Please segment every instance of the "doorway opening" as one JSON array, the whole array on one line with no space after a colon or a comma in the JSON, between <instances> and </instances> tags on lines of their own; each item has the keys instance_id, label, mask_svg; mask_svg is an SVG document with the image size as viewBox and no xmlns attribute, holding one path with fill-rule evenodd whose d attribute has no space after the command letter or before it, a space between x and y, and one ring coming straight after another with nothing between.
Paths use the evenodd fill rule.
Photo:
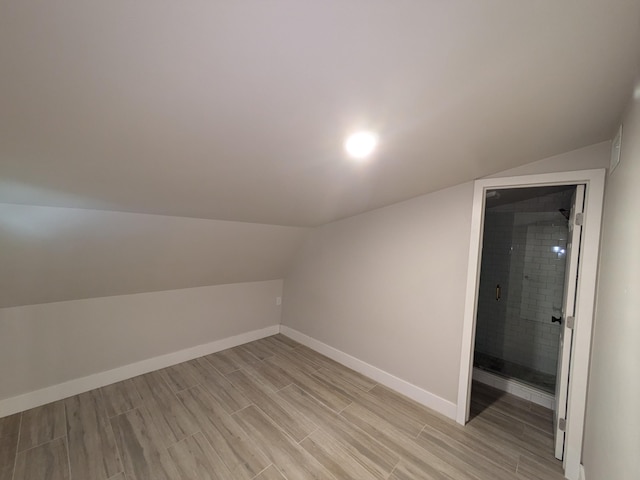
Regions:
<instances>
[{"instance_id":1,"label":"doorway opening","mask_svg":"<svg viewBox=\"0 0 640 480\"><path fill-rule=\"evenodd\" d=\"M570 211L575 185L488 190L486 194L481 265L474 354L474 379L551 409L555 395L561 325Z\"/></svg>"},{"instance_id":2,"label":"doorway opening","mask_svg":"<svg viewBox=\"0 0 640 480\"><path fill-rule=\"evenodd\" d=\"M485 202L479 286L477 296L476 332L474 350L473 379L523 399L515 412L496 412L513 424L518 424L531 436L546 436L554 442L546 448L538 447L540 456L550 461L550 468L557 467L550 459L562 460L564 453L564 428L556 420L566 418L572 332L565 320L574 316L582 223L579 219L584 207L584 185L563 185L557 186L487 190ZM491 401L491 393L476 384L472 388L471 402L475 405L475 413L481 413L501 399L499 395ZM533 404L540 406L534 410Z\"/></svg>"},{"instance_id":3,"label":"doorway opening","mask_svg":"<svg viewBox=\"0 0 640 480\"><path fill-rule=\"evenodd\" d=\"M475 182L465 306L457 412L456 418L459 424L466 424L470 417L472 385L475 359L477 371L488 373L481 367L482 353L487 354L489 339L482 337L482 326L488 322L479 319L482 295L488 293L494 305L526 319L530 328L542 330L541 339L547 334L549 347L557 337L557 369L555 385L565 389L552 395L549 391L553 383L552 360L545 360L552 348L543 355L534 355L529 347L511 346L511 353L520 348L529 360L536 358L537 366L529 376L515 381L532 391L544 393L553 399L555 414L551 424L555 436L555 457L562 458L565 477L571 480L579 478L593 318L604 186L605 169L591 170L479 180ZM521 274L520 283L486 283L481 287L481 280L485 217L500 212L514 214L510 221L511 241L520 234L517 227L526 226L527 234L535 240L538 233L543 240L557 240L556 244L548 245L552 253L566 258L565 275L564 286L572 286L573 290L554 287L552 292L535 292L534 288L547 288L533 283L542 283L538 265L538 276L531 274L535 269L531 248L528 257L525 243L523 260L512 260L503 273L510 276L512 268ZM542 217L532 220L532 216L515 215L515 211L507 212L512 190L514 196L544 193L553 196L573 196L572 207L569 212L566 246L558 238L545 238L547 234L554 237L553 227L561 228L566 219L566 206L557 206L558 212L554 219ZM551 317L562 322L559 335L549 334L548 324L557 324ZM546 305L539 314L527 307L536 303ZM557 292L562 289L561 317L558 317ZM533 378L540 372L551 375L536 383ZM504 379L504 367L513 365L502 362L502 372L497 372L496 377ZM523 203L535 197L531 196L517 200ZM503 354L507 350L503 339ZM537 334L530 331L529 338ZM475 355L477 345L480 355ZM521 252L512 253L516 258ZM502 205L491 205L496 201Z\"/></svg>"}]
</instances>

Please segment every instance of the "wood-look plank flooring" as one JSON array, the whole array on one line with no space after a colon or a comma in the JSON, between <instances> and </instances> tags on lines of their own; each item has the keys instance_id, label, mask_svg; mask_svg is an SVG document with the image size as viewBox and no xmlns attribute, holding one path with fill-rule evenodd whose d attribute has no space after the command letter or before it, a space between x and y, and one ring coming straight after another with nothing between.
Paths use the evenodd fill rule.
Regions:
<instances>
[{"instance_id":1,"label":"wood-look plank flooring","mask_svg":"<svg viewBox=\"0 0 640 480\"><path fill-rule=\"evenodd\" d=\"M0 419L0 480L341 480L346 479L369 480L562 480L561 464L553 458L552 412L481 384L473 384L471 421L464 427L281 335L270 337Z\"/></svg>"}]
</instances>

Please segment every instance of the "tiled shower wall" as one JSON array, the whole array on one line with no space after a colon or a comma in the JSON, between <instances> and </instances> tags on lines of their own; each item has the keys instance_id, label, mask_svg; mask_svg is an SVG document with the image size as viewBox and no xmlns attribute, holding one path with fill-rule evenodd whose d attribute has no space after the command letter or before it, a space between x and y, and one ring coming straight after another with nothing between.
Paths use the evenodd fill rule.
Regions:
<instances>
[{"instance_id":1,"label":"tiled shower wall","mask_svg":"<svg viewBox=\"0 0 640 480\"><path fill-rule=\"evenodd\" d=\"M555 374L557 365L557 354L560 330L559 324L550 322L552 316L561 316L567 232L566 221L559 212L535 213L536 202L550 201L545 197L520 202L527 204L524 212L486 211L476 334L476 350L544 373ZM496 301L496 287L499 283L501 287L501 299Z\"/></svg>"},{"instance_id":2,"label":"tiled shower wall","mask_svg":"<svg viewBox=\"0 0 640 480\"><path fill-rule=\"evenodd\" d=\"M550 322L551 316L560 317L561 313L565 271L567 238L568 230L566 226L548 225L548 221L540 220L537 224L514 228L514 246L520 250L519 255L512 255L510 279L523 279L519 282L520 290L520 295L513 295L509 298L507 309L507 316L520 316L525 319L546 323ZM544 216L549 214L539 214Z\"/></svg>"}]
</instances>

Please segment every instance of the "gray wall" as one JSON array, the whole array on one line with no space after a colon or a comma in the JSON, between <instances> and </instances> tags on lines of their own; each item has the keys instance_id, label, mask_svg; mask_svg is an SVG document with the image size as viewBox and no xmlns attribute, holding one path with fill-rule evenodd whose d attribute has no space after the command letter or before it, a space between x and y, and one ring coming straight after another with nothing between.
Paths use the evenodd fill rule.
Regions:
<instances>
[{"instance_id":1,"label":"gray wall","mask_svg":"<svg viewBox=\"0 0 640 480\"><path fill-rule=\"evenodd\" d=\"M640 189L638 185L640 178L640 96L636 96L623 120L624 130L620 164L607 178L596 315L587 406L583 460L587 480L609 479L634 480L640 478L640 351L640 217Z\"/></svg>"},{"instance_id":2,"label":"gray wall","mask_svg":"<svg viewBox=\"0 0 640 480\"><path fill-rule=\"evenodd\" d=\"M0 400L12 397L157 356L208 343L280 323L280 307L275 304L276 297L282 295L282 281L292 256L303 240L307 229L247 223L81 209L0 204L0 308L0 350Z\"/></svg>"},{"instance_id":3,"label":"gray wall","mask_svg":"<svg viewBox=\"0 0 640 480\"><path fill-rule=\"evenodd\" d=\"M465 184L317 228L301 251L291 272L286 278L283 311L283 324L345 352L427 390L444 399L455 402L460 358L464 289L464 282L457 281L466 276L473 184Z\"/></svg>"},{"instance_id":4,"label":"gray wall","mask_svg":"<svg viewBox=\"0 0 640 480\"><path fill-rule=\"evenodd\" d=\"M282 280L263 281L87 299L0 309L0 400L5 399L155 357L252 331L280 324L281 307L276 305L275 298L282 295Z\"/></svg>"}]
</instances>

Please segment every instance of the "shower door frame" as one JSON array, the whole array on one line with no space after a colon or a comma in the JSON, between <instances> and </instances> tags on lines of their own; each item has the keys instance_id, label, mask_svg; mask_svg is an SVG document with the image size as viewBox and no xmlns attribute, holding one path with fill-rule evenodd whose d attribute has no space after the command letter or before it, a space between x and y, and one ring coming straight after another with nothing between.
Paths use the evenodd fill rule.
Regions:
<instances>
[{"instance_id":1,"label":"shower door frame","mask_svg":"<svg viewBox=\"0 0 640 480\"><path fill-rule=\"evenodd\" d=\"M579 478L591 343L595 304L600 237L606 169L587 170L475 180L464 318L456 421L464 426L469 417L477 309L477 298L479 285L486 196L488 190L586 184L584 217L576 300L576 309L572 351L570 362L570 372L563 466L566 478L575 480Z\"/></svg>"}]
</instances>

